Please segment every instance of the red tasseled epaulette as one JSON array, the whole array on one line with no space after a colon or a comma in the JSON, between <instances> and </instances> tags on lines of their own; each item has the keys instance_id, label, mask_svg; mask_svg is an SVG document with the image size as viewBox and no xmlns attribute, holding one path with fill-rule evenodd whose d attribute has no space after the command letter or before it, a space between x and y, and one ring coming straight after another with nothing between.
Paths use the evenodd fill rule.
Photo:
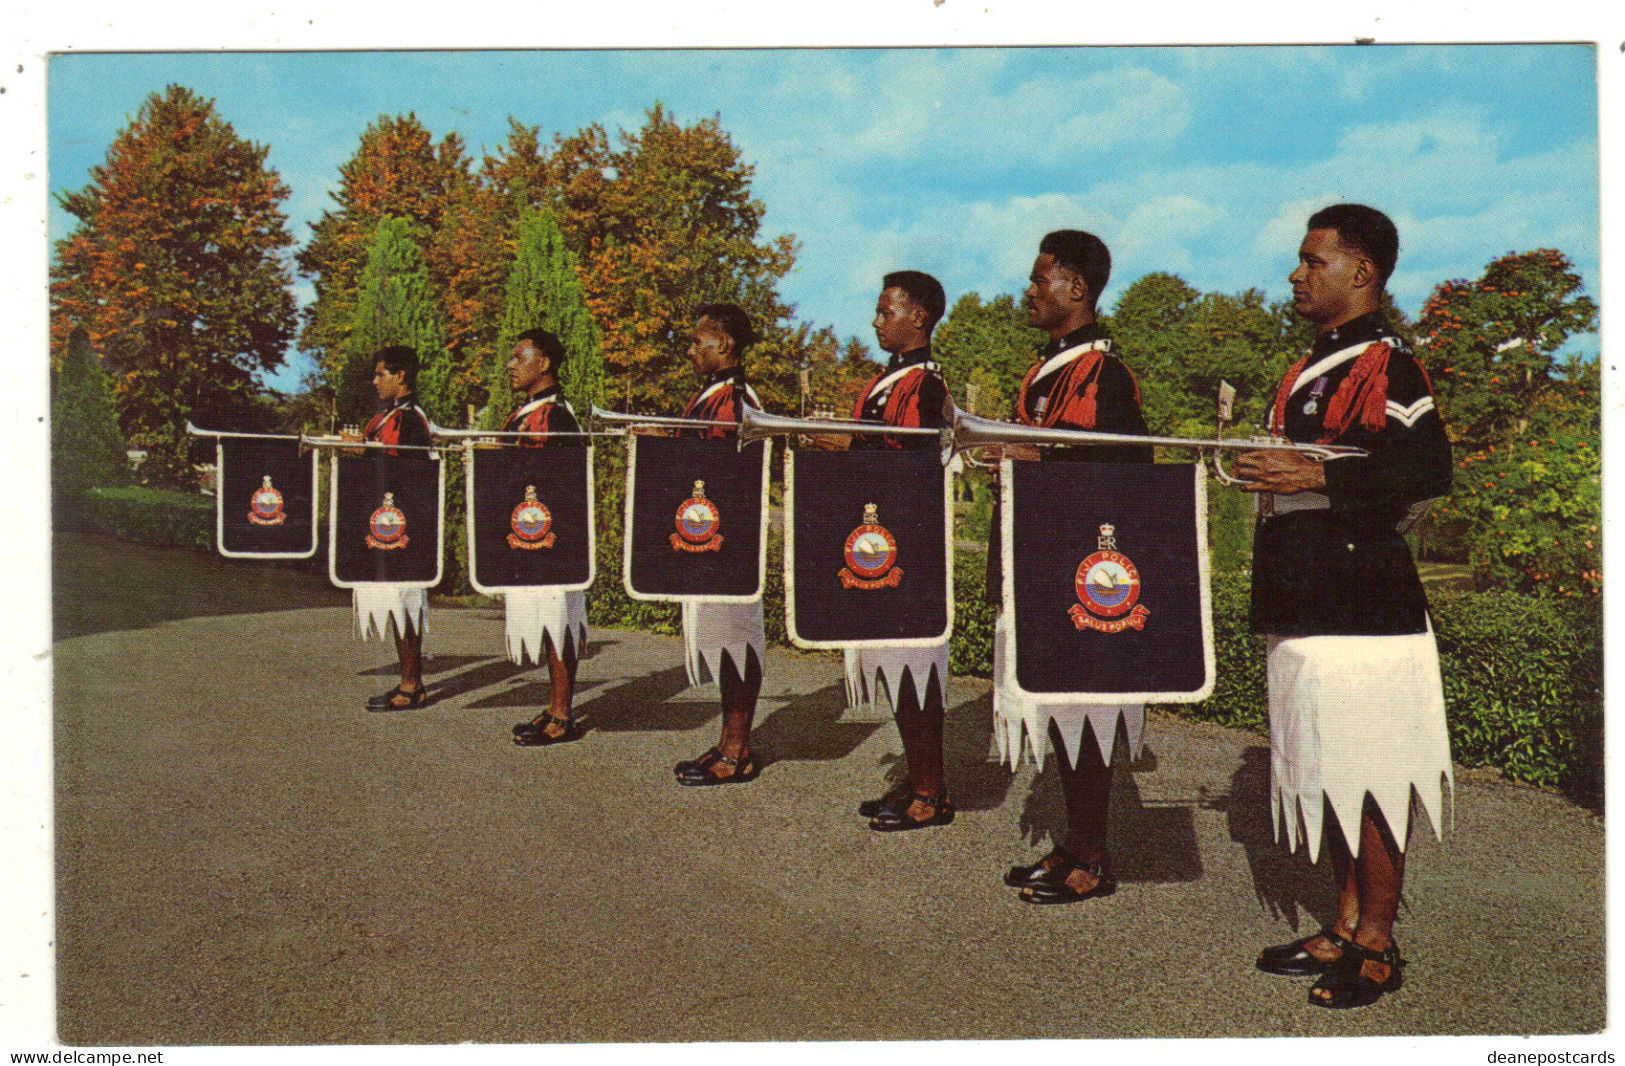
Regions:
<instances>
[{"instance_id":1,"label":"red tasseled epaulette","mask_svg":"<svg viewBox=\"0 0 1625 1066\"><path fill-rule=\"evenodd\" d=\"M1332 443L1357 417L1361 426L1371 432L1379 432L1385 424L1388 386L1387 368L1392 350L1388 344L1379 341L1372 344L1359 356L1351 370L1329 402L1320 443Z\"/></svg>"},{"instance_id":2,"label":"red tasseled epaulette","mask_svg":"<svg viewBox=\"0 0 1625 1066\"><path fill-rule=\"evenodd\" d=\"M1062 377L1050 394L1067 397L1046 410L1042 421L1035 423L1026 405L1026 395L1030 385L1044 361L1036 362L1024 378L1017 400L1017 419L1024 424L1052 427L1059 424L1086 429L1095 428L1097 413L1098 374L1104 361L1104 353L1097 349L1083 353L1060 373ZM1080 391L1078 384L1087 382ZM1137 381L1135 387L1138 400Z\"/></svg>"}]
</instances>

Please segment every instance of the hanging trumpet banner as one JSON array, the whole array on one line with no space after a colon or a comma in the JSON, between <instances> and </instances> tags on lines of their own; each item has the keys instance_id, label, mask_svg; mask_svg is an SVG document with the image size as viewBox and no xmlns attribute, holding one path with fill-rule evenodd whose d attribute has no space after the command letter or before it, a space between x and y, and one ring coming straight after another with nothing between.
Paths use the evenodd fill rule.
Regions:
<instances>
[{"instance_id":1,"label":"hanging trumpet banner","mask_svg":"<svg viewBox=\"0 0 1625 1066\"><path fill-rule=\"evenodd\" d=\"M935 449L886 451L785 451L785 580L788 635L796 645L812 649L875 646L923 646L939 644L952 632L952 531L951 478Z\"/></svg>"},{"instance_id":2,"label":"hanging trumpet banner","mask_svg":"<svg viewBox=\"0 0 1625 1066\"><path fill-rule=\"evenodd\" d=\"M317 452L301 455L297 437L235 435L217 437L216 544L221 555L230 558L311 558L318 548L317 509Z\"/></svg>"},{"instance_id":3,"label":"hanging trumpet banner","mask_svg":"<svg viewBox=\"0 0 1625 1066\"><path fill-rule=\"evenodd\" d=\"M595 539L591 447L473 447L469 452L470 474L467 512L470 580L476 591L496 595L514 588L586 589L595 577Z\"/></svg>"},{"instance_id":4,"label":"hanging trumpet banner","mask_svg":"<svg viewBox=\"0 0 1625 1066\"><path fill-rule=\"evenodd\" d=\"M427 588L441 581L443 556L444 464L437 454L428 451L391 456L379 452L361 456L335 455L332 464L330 518L330 578L337 587L349 588L373 583Z\"/></svg>"},{"instance_id":5,"label":"hanging trumpet banner","mask_svg":"<svg viewBox=\"0 0 1625 1066\"><path fill-rule=\"evenodd\" d=\"M764 441L738 447L734 440L644 436L628 435L628 481L625 516L624 585L633 599L699 602L751 602L763 595L768 507L768 453Z\"/></svg>"},{"instance_id":6,"label":"hanging trumpet banner","mask_svg":"<svg viewBox=\"0 0 1625 1066\"><path fill-rule=\"evenodd\" d=\"M1020 695L1041 702L1192 702L1207 698L1213 687L1214 663L1206 531L1205 475L1200 464L1135 464L1071 462L1005 462L1001 463L1002 499L1003 606L1010 619L1015 684Z\"/></svg>"}]
</instances>

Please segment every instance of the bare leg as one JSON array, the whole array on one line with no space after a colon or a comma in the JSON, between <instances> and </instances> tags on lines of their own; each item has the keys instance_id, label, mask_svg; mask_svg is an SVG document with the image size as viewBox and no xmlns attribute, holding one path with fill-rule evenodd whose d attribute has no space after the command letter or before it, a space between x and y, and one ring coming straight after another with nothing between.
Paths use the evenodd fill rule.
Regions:
<instances>
[{"instance_id":1,"label":"bare leg","mask_svg":"<svg viewBox=\"0 0 1625 1066\"><path fill-rule=\"evenodd\" d=\"M1083 863L1101 862L1106 856L1106 839L1113 768L1102 754L1091 728L1083 729L1075 765L1068 761L1059 729L1052 720L1050 724L1049 736L1059 764L1059 771L1067 812L1067 830L1061 846ZM1086 892L1096 887L1100 880L1088 871L1080 868L1072 870L1067 879L1068 886L1079 892Z\"/></svg>"},{"instance_id":2,"label":"bare leg","mask_svg":"<svg viewBox=\"0 0 1625 1066\"><path fill-rule=\"evenodd\" d=\"M549 633L544 639L548 658L550 682L550 703L548 709L534 719L531 724L538 725L546 736L554 738L562 737L569 729L571 721L571 710L578 658L573 647L567 647L567 653L561 656L553 644L552 637Z\"/></svg>"},{"instance_id":3,"label":"bare leg","mask_svg":"<svg viewBox=\"0 0 1625 1066\"><path fill-rule=\"evenodd\" d=\"M721 741L718 746L698 758L677 764L675 771L679 785L710 785L729 780L737 776L744 782L753 779L757 770L749 748L749 738L762 680L762 667L754 649L747 647L744 677L740 673L730 657L725 657L718 679L723 716Z\"/></svg>"},{"instance_id":4,"label":"bare leg","mask_svg":"<svg viewBox=\"0 0 1625 1066\"><path fill-rule=\"evenodd\" d=\"M731 658L725 659L719 684L723 714L722 739L718 749L728 758L741 762L749 753L749 739L762 680L762 671L753 648L747 647L745 675L741 678ZM725 777L731 775L732 769L724 766L725 773L717 775Z\"/></svg>"},{"instance_id":5,"label":"bare leg","mask_svg":"<svg viewBox=\"0 0 1625 1066\"><path fill-rule=\"evenodd\" d=\"M550 633L543 636L550 677L550 699L548 707L528 722L515 725L513 731L517 742L523 746L545 746L551 743L579 739L583 734L574 725L571 719L571 708L579 656L570 636L566 636L566 650L562 655L557 651Z\"/></svg>"},{"instance_id":6,"label":"bare leg","mask_svg":"<svg viewBox=\"0 0 1625 1066\"><path fill-rule=\"evenodd\" d=\"M904 674L896 697L894 715L899 731L908 770L908 781L911 791L936 799L943 799L946 795L943 749L944 703L940 684L934 676L928 681L922 704L911 671Z\"/></svg>"},{"instance_id":7,"label":"bare leg","mask_svg":"<svg viewBox=\"0 0 1625 1066\"><path fill-rule=\"evenodd\" d=\"M1346 858L1356 898L1354 920L1349 922L1348 907L1341 901L1345 890L1340 877L1340 901L1339 934L1349 936L1360 946L1376 951L1384 951L1393 945L1392 932L1403 884L1404 854L1376 804L1368 797L1363 807L1360 824L1360 854L1358 858ZM1388 980L1392 967L1385 963L1367 960L1362 963L1361 973L1381 984ZM1316 988L1314 993L1324 999L1332 998L1329 990Z\"/></svg>"}]
</instances>

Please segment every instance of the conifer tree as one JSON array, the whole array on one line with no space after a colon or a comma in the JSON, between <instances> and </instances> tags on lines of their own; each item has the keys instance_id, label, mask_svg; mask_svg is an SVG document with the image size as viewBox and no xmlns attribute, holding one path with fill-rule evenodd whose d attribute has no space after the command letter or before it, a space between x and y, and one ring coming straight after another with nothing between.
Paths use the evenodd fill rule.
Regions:
<instances>
[{"instance_id":1,"label":"conifer tree","mask_svg":"<svg viewBox=\"0 0 1625 1066\"><path fill-rule=\"evenodd\" d=\"M444 337L426 265L419 249L420 235L411 220L387 216L376 224L359 281L355 311L340 350L344 358L334 381L341 421L361 422L376 403L371 384L374 356L381 347L398 344L410 346L419 354L416 400L437 424L460 424L456 397L448 393L449 364Z\"/></svg>"},{"instance_id":2,"label":"conifer tree","mask_svg":"<svg viewBox=\"0 0 1625 1066\"><path fill-rule=\"evenodd\" d=\"M127 480L125 445L119 431L112 385L83 328L73 329L58 367L53 368L51 398L52 487L54 500L59 506L89 487L119 485Z\"/></svg>"},{"instance_id":3,"label":"conifer tree","mask_svg":"<svg viewBox=\"0 0 1625 1066\"><path fill-rule=\"evenodd\" d=\"M376 229L382 218L401 218L415 223L414 238L424 252L430 281L438 302L444 292L447 270L428 257L429 235L439 230L449 206L459 200L472 180L461 138L449 133L437 144L414 114L381 117L363 133L355 153L340 169L340 184L331 195L336 205L312 225L312 237L296 256L300 272L313 280L317 299L307 310L297 344L332 376L349 356L348 331L357 314L361 278Z\"/></svg>"},{"instance_id":4,"label":"conifer tree","mask_svg":"<svg viewBox=\"0 0 1625 1066\"><path fill-rule=\"evenodd\" d=\"M519 334L530 328L546 328L558 336L569 356L560 382L565 396L583 419L602 394L603 366L598 329L587 306L574 255L569 251L551 210L526 207L520 213L517 253L510 269L498 341L487 378L491 398L486 425L498 425L508 410L505 399L507 391L506 362Z\"/></svg>"}]
</instances>

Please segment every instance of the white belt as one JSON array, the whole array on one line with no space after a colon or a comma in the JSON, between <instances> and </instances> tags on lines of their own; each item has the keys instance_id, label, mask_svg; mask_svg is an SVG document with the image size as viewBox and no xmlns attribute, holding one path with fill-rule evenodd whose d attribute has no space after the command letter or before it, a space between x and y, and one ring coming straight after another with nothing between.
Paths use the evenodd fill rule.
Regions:
<instances>
[{"instance_id":1,"label":"white belt","mask_svg":"<svg viewBox=\"0 0 1625 1066\"><path fill-rule=\"evenodd\" d=\"M1282 514L1297 511L1330 509L1330 501L1326 495L1313 492L1301 492L1290 495L1272 495L1273 513Z\"/></svg>"}]
</instances>

